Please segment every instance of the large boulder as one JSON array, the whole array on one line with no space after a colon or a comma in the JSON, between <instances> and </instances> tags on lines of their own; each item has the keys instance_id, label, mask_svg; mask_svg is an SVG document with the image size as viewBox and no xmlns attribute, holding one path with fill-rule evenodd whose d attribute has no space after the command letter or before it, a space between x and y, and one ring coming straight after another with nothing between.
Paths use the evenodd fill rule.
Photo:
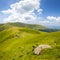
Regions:
<instances>
[{"instance_id":1,"label":"large boulder","mask_svg":"<svg viewBox=\"0 0 60 60\"><path fill-rule=\"evenodd\" d=\"M38 55L40 54L42 50L47 48L51 48L51 46L49 45L41 45L37 46L34 50L34 53Z\"/></svg>"}]
</instances>

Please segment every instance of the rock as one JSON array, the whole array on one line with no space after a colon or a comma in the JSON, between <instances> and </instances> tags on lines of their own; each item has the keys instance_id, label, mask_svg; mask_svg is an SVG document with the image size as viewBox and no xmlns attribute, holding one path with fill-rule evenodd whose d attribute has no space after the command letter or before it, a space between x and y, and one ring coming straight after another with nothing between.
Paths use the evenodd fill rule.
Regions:
<instances>
[{"instance_id":1,"label":"rock","mask_svg":"<svg viewBox=\"0 0 60 60\"><path fill-rule=\"evenodd\" d=\"M49 45L41 45L37 46L34 50L34 53L37 55L39 55L43 49L47 48L51 48L51 46Z\"/></svg>"}]
</instances>

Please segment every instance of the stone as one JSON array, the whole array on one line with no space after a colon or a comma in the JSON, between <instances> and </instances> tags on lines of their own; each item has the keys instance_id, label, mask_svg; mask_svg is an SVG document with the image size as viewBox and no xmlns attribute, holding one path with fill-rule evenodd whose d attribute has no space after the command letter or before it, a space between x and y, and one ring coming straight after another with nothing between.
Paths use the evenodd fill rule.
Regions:
<instances>
[{"instance_id":1,"label":"stone","mask_svg":"<svg viewBox=\"0 0 60 60\"><path fill-rule=\"evenodd\" d=\"M38 46L34 49L34 53L37 55L39 55L43 49L50 48L52 47L49 45L40 45Z\"/></svg>"}]
</instances>

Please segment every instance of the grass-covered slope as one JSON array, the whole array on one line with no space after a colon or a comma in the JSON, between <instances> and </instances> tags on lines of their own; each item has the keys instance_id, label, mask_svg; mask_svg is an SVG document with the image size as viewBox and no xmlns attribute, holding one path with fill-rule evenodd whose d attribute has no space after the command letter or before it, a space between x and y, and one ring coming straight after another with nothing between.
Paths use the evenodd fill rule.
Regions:
<instances>
[{"instance_id":1,"label":"grass-covered slope","mask_svg":"<svg viewBox=\"0 0 60 60\"><path fill-rule=\"evenodd\" d=\"M46 32L54 32L60 30L60 29L54 29L48 28L44 26L35 24L28 24L16 22L17 23L10 23L0 24L0 31L2 31L3 30L14 26L17 27L29 28L35 30Z\"/></svg>"},{"instance_id":2,"label":"grass-covered slope","mask_svg":"<svg viewBox=\"0 0 60 60\"><path fill-rule=\"evenodd\" d=\"M18 23L9 23L9 24L14 26L23 27L35 29L37 30L38 29L48 29L46 27L41 25L35 24L30 24L20 23L16 22Z\"/></svg>"},{"instance_id":3,"label":"grass-covered slope","mask_svg":"<svg viewBox=\"0 0 60 60\"><path fill-rule=\"evenodd\" d=\"M60 60L60 31L50 33L39 31L24 27L20 27L9 25L5 27L4 30L0 31L0 60ZM42 51L41 51L40 55L35 55L33 49L34 51L34 47L36 47L41 44L48 44L53 48L49 49L45 49Z\"/></svg>"},{"instance_id":4,"label":"grass-covered slope","mask_svg":"<svg viewBox=\"0 0 60 60\"><path fill-rule=\"evenodd\" d=\"M36 30L43 29L49 29L44 26L35 24L29 24L21 23L15 22L17 23L10 23L0 24L1 26L0 27L0 31L5 29L6 28L13 27L11 26L19 27L28 28Z\"/></svg>"}]
</instances>

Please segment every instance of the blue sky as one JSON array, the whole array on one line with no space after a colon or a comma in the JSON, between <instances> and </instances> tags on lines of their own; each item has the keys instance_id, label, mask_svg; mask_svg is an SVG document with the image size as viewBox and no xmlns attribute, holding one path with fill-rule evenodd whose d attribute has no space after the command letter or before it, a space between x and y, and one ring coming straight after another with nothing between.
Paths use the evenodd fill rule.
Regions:
<instances>
[{"instance_id":1,"label":"blue sky","mask_svg":"<svg viewBox=\"0 0 60 60\"><path fill-rule=\"evenodd\" d=\"M21 0L0 0L0 11L5 10L11 7L10 6L10 5L19 1Z\"/></svg>"},{"instance_id":2,"label":"blue sky","mask_svg":"<svg viewBox=\"0 0 60 60\"><path fill-rule=\"evenodd\" d=\"M0 0L0 23L13 22L17 22L30 23L35 23L43 25L49 27L55 27L53 28L57 27L56 28L60 27L60 0Z\"/></svg>"},{"instance_id":3,"label":"blue sky","mask_svg":"<svg viewBox=\"0 0 60 60\"><path fill-rule=\"evenodd\" d=\"M60 12L59 14L60 10L60 0L42 0L41 4L41 8L44 10L43 13L45 15L49 15L56 16L60 16Z\"/></svg>"}]
</instances>

